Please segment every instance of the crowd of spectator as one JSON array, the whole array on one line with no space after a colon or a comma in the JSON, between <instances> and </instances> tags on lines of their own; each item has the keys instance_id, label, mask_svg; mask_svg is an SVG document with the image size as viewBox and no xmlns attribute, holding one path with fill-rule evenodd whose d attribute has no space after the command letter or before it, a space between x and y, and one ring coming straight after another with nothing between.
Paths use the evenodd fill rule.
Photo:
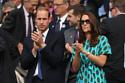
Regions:
<instances>
[{"instance_id":1,"label":"crowd of spectator","mask_svg":"<svg viewBox=\"0 0 125 83\"><path fill-rule=\"evenodd\" d=\"M0 0L0 81L3 83L125 83L125 36L125 22L124 24L125 18L125 0Z\"/></svg>"}]
</instances>

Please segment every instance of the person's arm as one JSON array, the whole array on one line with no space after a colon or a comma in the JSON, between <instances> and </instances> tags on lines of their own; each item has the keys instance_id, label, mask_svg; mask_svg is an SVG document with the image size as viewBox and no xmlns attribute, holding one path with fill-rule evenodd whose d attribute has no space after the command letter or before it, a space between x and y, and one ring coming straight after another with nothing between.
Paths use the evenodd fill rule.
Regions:
<instances>
[{"instance_id":1,"label":"person's arm","mask_svg":"<svg viewBox=\"0 0 125 83\"><path fill-rule=\"evenodd\" d=\"M86 51L86 50L83 49L83 45L82 47L78 42L77 46L82 53L86 55L86 57L87 57L97 65L103 67L106 62L107 58L107 55L111 54L111 48L108 42L108 40L105 36L101 36L100 41L101 42L103 43L100 43L100 49L99 54L101 54L97 56L91 53Z\"/></svg>"},{"instance_id":2,"label":"person's arm","mask_svg":"<svg viewBox=\"0 0 125 83\"><path fill-rule=\"evenodd\" d=\"M81 56L80 58L80 52L78 51L77 50L74 58L72 62L72 70L73 72L77 72L79 70L80 66L80 60Z\"/></svg>"},{"instance_id":3,"label":"person's arm","mask_svg":"<svg viewBox=\"0 0 125 83\"><path fill-rule=\"evenodd\" d=\"M66 50L70 53L72 53L72 46L68 43L66 43L65 46Z\"/></svg>"},{"instance_id":4,"label":"person's arm","mask_svg":"<svg viewBox=\"0 0 125 83\"><path fill-rule=\"evenodd\" d=\"M26 69L31 69L34 65L36 58L37 53L36 52L34 48L33 47L32 52L29 52L25 47L22 52L20 62L21 62L21 66L22 68L28 70Z\"/></svg>"},{"instance_id":5,"label":"person's arm","mask_svg":"<svg viewBox=\"0 0 125 83\"><path fill-rule=\"evenodd\" d=\"M78 48L78 44L80 45L83 46L83 44L79 44L77 40L74 47L75 50L75 55L72 62L72 70L73 72L77 72L79 69L80 68L80 59L81 57L80 57L80 49ZM74 54L73 52L71 53ZM72 51L74 51L72 50Z\"/></svg>"},{"instance_id":6,"label":"person's arm","mask_svg":"<svg viewBox=\"0 0 125 83\"><path fill-rule=\"evenodd\" d=\"M6 48L5 47L6 44L4 39L1 37L0 38L0 53L4 52Z\"/></svg>"},{"instance_id":7,"label":"person's arm","mask_svg":"<svg viewBox=\"0 0 125 83\"><path fill-rule=\"evenodd\" d=\"M87 52L83 49L81 47L81 52L83 53L92 61L97 65L103 67L106 62L107 56L103 54L102 54L98 56L94 55L91 53Z\"/></svg>"}]
</instances>

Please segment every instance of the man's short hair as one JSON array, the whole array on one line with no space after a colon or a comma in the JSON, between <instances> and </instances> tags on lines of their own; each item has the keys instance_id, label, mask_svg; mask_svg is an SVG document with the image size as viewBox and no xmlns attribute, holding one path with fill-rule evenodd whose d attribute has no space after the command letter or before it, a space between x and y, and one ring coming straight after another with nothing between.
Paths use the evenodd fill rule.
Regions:
<instances>
[{"instance_id":1,"label":"man's short hair","mask_svg":"<svg viewBox=\"0 0 125 83\"><path fill-rule=\"evenodd\" d=\"M113 0L112 3L113 7L117 7L120 11L121 12L125 12L125 0Z\"/></svg>"},{"instance_id":2,"label":"man's short hair","mask_svg":"<svg viewBox=\"0 0 125 83\"><path fill-rule=\"evenodd\" d=\"M67 9L69 10L73 10L73 14L77 16L77 15L81 15L81 12L82 14L85 10L84 6L82 4L78 4L76 5L72 5Z\"/></svg>"},{"instance_id":3,"label":"man's short hair","mask_svg":"<svg viewBox=\"0 0 125 83\"><path fill-rule=\"evenodd\" d=\"M42 6L38 6L36 13L36 15L38 11L40 11L44 10L48 12L48 17L52 16L51 15L48 8Z\"/></svg>"}]
</instances>

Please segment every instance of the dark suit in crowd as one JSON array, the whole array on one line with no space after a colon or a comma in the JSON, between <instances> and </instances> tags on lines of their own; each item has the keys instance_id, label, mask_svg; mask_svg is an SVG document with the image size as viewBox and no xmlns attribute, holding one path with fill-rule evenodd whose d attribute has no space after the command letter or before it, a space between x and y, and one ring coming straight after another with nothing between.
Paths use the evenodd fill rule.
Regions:
<instances>
[{"instance_id":1,"label":"dark suit in crowd","mask_svg":"<svg viewBox=\"0 0 125 83\"><path fill-rule=\"evenodd\" d=\"M64 55L64 35L60 32L54 32L56 31L50 28L47 34L47 36L45 40L46 45L40 52L42 57L41 61L42 59L42 75L43 79L39 82L34 82L37 83L64 83L65 72L63 59ZM30 55L26 56L24 55L22 59L22 66L24 69L28 69L29 70L28 74L26 78L26 83L32 83L33 80L36 79L38 80L38 77L36 76L34 76L35 70L38 62L36 61L38 61L38 57L35 58L33 55Z\"/></svg>"},{"instance_id":2,"label":"dark suit in crowd","mask_svg":"<svg viewBox=\"0 0 125 83\"><path fill-rule=\"evenodd\" d=\"M14 42L16 46L19 42L23 42L24 38L26 34L26 25L24 11L22 6L20 9L17 9L11 12L8 16L3 24L2 28L4 28L2 29L8 32L12 35L13 39L15 39L15 42Z\"/></svg>"},{"instance_id":3,"label":"dark suit in crowd","mask_svg":"<svg viewBox=\"0 0 125 83\"><path fill-rule=\"evenodd\" d=\"M66 83L76 83L76 73L71 71L71 67L72 63L71 65L72 62L70 62L71 55L72 54L68 52L67 51L65 56L67 56L66 63L67 65L66 70L66 74L65 79ZM68 29L64 32L65 39L65 43L69 43L71 45L75 43L78 38L78 29L74 28L76 27L72 27Z\"/></svg>"},{"instance_id":4,"label":"dark suit in crowd","mask_svg":"<svg viewBox=\"0 0 125 83\"><path fill-rule=\"evenodd\" d=\"M117 16L110 19L107 19L102 22L102 27L103 25L102 32L105 36L106 35L112 48L112 55L107 58L108 59L104 67L105 73L106 71L106 76L108 83L125 83L125 68L123 67L124 65L124 51L125 35L125 14L121 14Z\"/></svg>"},{"instance_id":5,"label":"dark suit in crowd","mask_svg":"<svg viewBox=\"0 0 125 83\"><path fill-rule=\"evenodd\" d=\"M20 55L17 47L18 44L23 38L25 30L24 25L25 27L24 23L25 25L25 21L23 20L24 18L22 13L23 13L21 9L19 10L13 10L6 18L1 28L5 33L5 34L9 34L8 35L12 41L9 42L12 43L13 47L12 50L15 52L11 53L11 57L13 61L16 61L12 64L14 65L13 68L16 69L17 63L18 65Z\"/></svg>"},{"instance_id":6,"label":"dark suit in crowd","mask_svg":"<svg viewBox=\"0 0 125 83\"><path fill-rule=\"evenodd\" d=\"M14 51L15 52L13 48L14 48L12 43L11 42L13 41L9 36L8 34L1 30L0 31L0 82L3 83L17 83L15 73L15 64L18 60L18 58L15 59L13 53L14 55Z\"/></svg>"},{"instance_id":7,"label":"dark suit in crowd","mask_svg":"<svg viewBox=\"0 0 125 83\"><path fill-rule=\"evenodd\" d=\"M30 54L26 51L30 51L32 50L28 47L31 47L32 42L31 44L29 41L31 41L31 40L30 36L29 38L26 38L26 25L25 16L23 7L19 8L21 9L17 9L13 11L6 17L5 21L2 26L1 28L5 31L9 33L8 34L12 37L10 38L13 39L13 45L15 48L14 47L15 51L14 54L13 54L15 59L19 57L20 57L19 50L18 49L20 48L17 47L20 42L23 46L23 48L27 48L28 49L24 51L25 50L22 50L26 53L26 55ZM19 62L19 58L17 62L15 62L15 68L16 68ZM25 43L25 40L28 39L30 40L28 41L27 42L29 43Z\"/></svg>"}]
</instances>

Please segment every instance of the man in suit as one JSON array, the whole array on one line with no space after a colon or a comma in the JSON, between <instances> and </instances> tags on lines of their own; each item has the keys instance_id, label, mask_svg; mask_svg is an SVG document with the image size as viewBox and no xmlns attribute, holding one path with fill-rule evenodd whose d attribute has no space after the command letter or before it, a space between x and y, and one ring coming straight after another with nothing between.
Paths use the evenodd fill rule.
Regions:
<instances>
[{"instance_id":1,"label":"man in suit","mask_svg":"<svg viewBox=\"0 0 125 83\"><path fill-rule=\"evenodd\" d=\"M125 83L125 75L124 60L124 48L125 36L124 38L125 32L125 22L124 24L125 18L125 0L114 0L112 4L113 5L113 9L117 12L116 15L118 15L109 19L104 20L102 23L102 33L107 36L108 39L112 49L112 55L107 58L108 59L104 67L104 69L106 73L107 82L110 83Z\"/></svg>"},{"instance_id":2,"label":"man in suit","mask_svg":"<svg viewBox=\"0 0 125 83\"><path fill-rule=\"evenodd\" d=\"M31 32L35 29L34 26L32 14L30 17L28 17L30 13L31 14L33 12L36 7L37 3L38 5L38 0L23 0L23 4L25 4L19 9L17 9L9 13L9 14L6 18L1 28L5 31L9 33L9 35L11 38L12 40L13 38L13 42L10 43L13 43L13 47L15 47L14 51L16 51L12 54L11 55L11 56L14 62L15 61L14 65L15 63L14 67L16 69L17 64L18 66L19 58L20 56L18 55L22 54L22 52L26 54L24 55L29 55L28 51L31 51L32 47L32 41L30 36ZM27 48L27 50L23 50L23 48ZM25 73L27 72L22 71ZM29 27L30 25L30 29ZM22 72L21 74L23 74Z\"/></svg>"},{"instance_id":3,"label":"man in suit","mask_svg":"<svg viewBox=\"0 0 125 83\"><path fill-rule=\"evenodd\" d=\"M15 72L15 68L13 67L15 62L11 56L11 53L14 53L13 46L12 42L11 44L12 41L8 35L8 34L3 31L0 29L0 82L3 83L17 83L16 78Z\"/></svg>"},{"instance_id":4,"label":"man in suit","mask_svg":"<svg viewBox=\"0 0 125 83\"><path fill-rule=\"evenodd\" d=\"M24 38L25 38L27 37L29 28L29 23L31 27L31 33L34 29L34 27L33 18L31 14L32 14L32 13L36 7L38 3L38 0L24 0L23 3L24 5L19 9L17 9L13 11L7 16L5 21L2 26L2 28L3 30L9 32L7 33L11 33L10 34L15 41L16 42L12 42L14 43L16 47L18 47L20 53L21 53L23 49L22 46L23 48L23 44ZM31 17L29 18L31 19L29 22L28 18L28 15L31 15Z\"/></svg>"},{"instance_id":5,"label":"man in suit","mask_svg":"<svg viewBox=\"0 0 125 83\"><path fill-rule=\"evenodd\" d=\"M51 21L51 16L49 12L49 10L44 7L38 7L36 15L36 20L35 20L38 30L33 33L32 34L32 39L34 42L34 48L32 50L32 55L24 56L22 54L22 67L26 69L28 69L28 74L26 78L26 83L64 83L65 72L64 61L63 59L64 55L64 36L61 32L57 32L48 26ZM42 71L42 75L41 73ZM39 67L40 66L42 67Z\"/></svg>"},{"instance_id":6,"label":"man in suit","mask_svg":"<svg viewBox=\"0 0 125 83\"><path fill-rule=\"evenodd\" d=\"M66 30L65 30L64 34L65 38L65 44L66 42L65 47L67 51L66 57L67 55L67 60L69 60L67 63L66 74L67 76L66 77L66 81L68 78L68 82L66 83L76 83L76 72L72 72L71 69L71 65L70 67L71 63L69 59L71 55L72 51L72 45L75 44L78 39L79 34L78 30L79 26L79 22L81 15L84 11L84 9L83 5L78 4L76 5L71 6L70 5L67 19L69 22L69 24L71 28L70 28ZM69 72L69 76L68 74Z\"/></svg>"},{"instance_id":7,"label":"man in suit","mask_svg":"<svg viewBox=\"0 0 125 83\"><path fill-rule=\"evenodd\" d=\"M54 28L56 31L60 31L63 32L70 27L69 26L67 19L68 11L68 9L69 5L68 0L54 0L53 2L55 14L55 16L53 17L51 25L53 29Z\"/></svg>"}]
</instances>

